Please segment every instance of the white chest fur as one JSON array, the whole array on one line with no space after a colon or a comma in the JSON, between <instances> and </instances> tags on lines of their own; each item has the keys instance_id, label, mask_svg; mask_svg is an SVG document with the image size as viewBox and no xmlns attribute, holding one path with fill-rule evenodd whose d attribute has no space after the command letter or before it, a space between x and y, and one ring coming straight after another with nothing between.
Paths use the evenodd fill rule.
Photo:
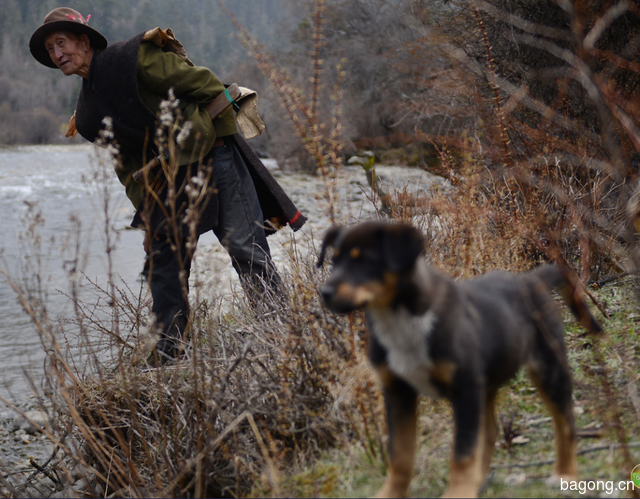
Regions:
<instances>
[{"instance_id":1,"label":"white chest fur","mask_svg":"<svg viewBox=\"0 0 640 499\"><path fill-rule=\"evenodd\" d=\"M394 311L388 310L369 310L373 333L382 346L387 350L388 355L387 362L390 370L409 383L418 391L429 396L438 397L438 392L431 383L431 371L434 365L428 350L428 340L437 319L436 314L430 310L419 316L411 315L404 307Z\"/></svg>"}]
</instances>

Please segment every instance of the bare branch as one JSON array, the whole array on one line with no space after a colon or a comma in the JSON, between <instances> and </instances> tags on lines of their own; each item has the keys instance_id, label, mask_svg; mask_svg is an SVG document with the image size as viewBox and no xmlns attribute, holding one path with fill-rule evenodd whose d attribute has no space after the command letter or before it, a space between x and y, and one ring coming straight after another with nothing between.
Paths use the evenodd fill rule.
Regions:
<instances>
[{"instance_id":1,"label":"bare branch","mask_svg":"<svg viewBox=\"0 0 640 499\"><path fill-rule=\"evenodd\" d=\"M591 29L584 38L583 43L584 48L589 51L594 49L597 42L607 28L618 18L629 10L628 0L622 0L617 4L611 7L596 21Z\"/></svg>"}]
</instances>

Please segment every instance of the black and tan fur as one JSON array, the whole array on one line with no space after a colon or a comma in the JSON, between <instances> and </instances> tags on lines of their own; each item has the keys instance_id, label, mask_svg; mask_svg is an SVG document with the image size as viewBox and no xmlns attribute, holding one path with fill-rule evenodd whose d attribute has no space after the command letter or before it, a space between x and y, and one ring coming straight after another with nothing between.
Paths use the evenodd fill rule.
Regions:
<instances>
[{"instance_id":1,"label":"black and tan fur","mask_svg":"<svg viewBox=\"0 0 640 499\"><path fill-rule=\"evenodd\" d=\"M328 246L334 248L332 273L320 290L326 307L343 314L363 307L370 332L369 357L382 383L388 420L390 448L390 470L379 497L406 496L412 475L416 447L417 399L419 394L446 398L452 403L455 427L449 484L444 496L476 496L488 469L498 430L494 408L498 388L515 375L521 366L526 366L552 417L557 455L555 474L565 479L575 479L577 475L575 429L571 396L572 386L563 337L563 323L550 291L559 290L576 318L594 334L602 331L577 291L573 274L556 265L546 265L526 273L493 272L469 281L457 282L442 275L429 266L422 257L424 242L422 234L410 226L377 222L367 222L349 228L333 227L325 236L319 260L321 266Z\"/></svg>"}]
</instances>

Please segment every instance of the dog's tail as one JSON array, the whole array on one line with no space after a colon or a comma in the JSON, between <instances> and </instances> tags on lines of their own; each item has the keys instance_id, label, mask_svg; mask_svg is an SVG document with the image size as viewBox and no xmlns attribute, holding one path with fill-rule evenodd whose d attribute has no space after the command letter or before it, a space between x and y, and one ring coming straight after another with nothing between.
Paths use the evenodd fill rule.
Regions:
<instances>
[{"instance_id":1,"label":"dog's tail","mask_svg":"<svg viewBox=\"0 0 640 499\"><path fill-rule=\"evenodd\" d=\"M588 330L592 335L602 335L603 331L601 326L592 315L582 293L581 294L579 279L577 275L569 269L563 266L554 264L555 265L545 265L536 269L536 275L551 289L556 289L560 293L573 314L580 324Z\"/></svg>"}]
</instances>

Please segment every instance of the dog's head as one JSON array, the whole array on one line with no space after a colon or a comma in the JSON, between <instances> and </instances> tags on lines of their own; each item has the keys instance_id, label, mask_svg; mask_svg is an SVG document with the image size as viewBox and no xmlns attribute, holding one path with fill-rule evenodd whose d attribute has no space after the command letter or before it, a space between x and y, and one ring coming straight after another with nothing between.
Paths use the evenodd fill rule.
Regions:
<instances>
[{"instance_id":1,"label":"dog's head","mask_svg":"<svg viewBox=\"0 0 640 499\"><path fill-rule=\"evenodd\" d=\"M376 307L392 306L397 294L397 285L402 276L412 269L424 248L424 236L412 226L373 221L364 223L348 228L335 226L328 230L324 238L319 257L318 266L322 265L328 248L333 247L333 268L331 276L321 288L321 294L327 307L335 312L344 313L369 306Z\"/></svg>"}]
</instances>

